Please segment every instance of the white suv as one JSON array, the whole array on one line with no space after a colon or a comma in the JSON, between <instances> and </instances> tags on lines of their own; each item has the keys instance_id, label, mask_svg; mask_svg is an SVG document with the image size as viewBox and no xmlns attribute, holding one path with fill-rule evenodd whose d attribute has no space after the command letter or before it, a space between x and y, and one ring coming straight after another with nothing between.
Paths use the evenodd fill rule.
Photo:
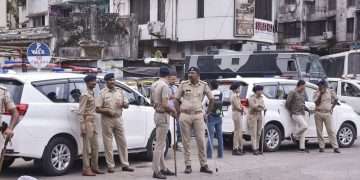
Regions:
<instances>
[{"instance_id":1,"label":"white suv","mask_svg":"<svg viewBox=\"0 0 360 180\"><path fill-rule=\"evenodd\" d=\"M328 78L329 86L331 88L336 92L340 100L341 101L348 104L353 107L353 109L360 115L360 80L350 79L332 78Z\"/></svg>"},{"instance_id":2,"label":"white suv","mask_svg":"<svg viewBox=\"0 0 360 180\"><path fill-rule=\"evenodd\" d=\"M4 86L8 88L14 100L21 115L22 120L15 129L15 135L12 140L12 144L7 148L5 165L9 167L15 158L23 158L26 160L35 160L35 165L40 166L47 175L61 175L66 173L71 167L74 161L81 156L82 150L82 143L80 135L79 118L77 114L78 103L81 92L85 90L86 86L83 80L85 75L66 73L24 73L22 74L0 74L0 86ZM140 94L123 83L117 81L116 85L123 90L125 96L129 99L130 107L124 111L123 116L125 126L126 136L130 153L144 153L147 159L152 159L153 146L155 139L153 115L154 112L147 99ZM97 120L99 147L99 152L103 152L104 149L100 124L100 116L97 116ZM105 86L104 82L100 76L95 91L98 94L101 88ZM167 143L166 152L171 143L171 132L169 131ZM3 120L9 123L10 115L4 115Z\"/></svg>"},{"instance_id":3,"label":"white suv","mask_svg":"<svg viewBox=\"0 0 360 180\"><path fill-rule=\"evenodd\" d=\"M240 87L243 106L248 107L248 98L253 94L252 90L255 84L264 86L264 99L267 110L264 120L265 128L265 138L264 149L267 151L274 151L278 150L283 140L289 139L291 133L294 132L295 124L293 120L291 119L288 111L285 107L286 96L290 91L295 89L297 82L296 80L291 80L271 78L235 78L233 79L223 79L219 80L220 85L219 88L223 91L224 97L224 105L223 130L226 141L232 139L233 128L233 124L229 99L231 95L230 87L231 83L236 81L241 83ZM357 131L360 127L360 118L348 104L341 103L335 107L333 115L333 121L335 130L337 133L337 139L340 147L351 147L357 137ZM307 140L316 141L317 137L314 116L314 114L307 113L309 127L306 136ZM306 106L311 109L315 109L315 104L313 101L313 95L317 88L317 86L308 82L306 85ZM250 134L247 124L246 114L243 117L242 125L246 140ZM324 134L326 132L324 127Z\"/></svg>"}]
</instances>

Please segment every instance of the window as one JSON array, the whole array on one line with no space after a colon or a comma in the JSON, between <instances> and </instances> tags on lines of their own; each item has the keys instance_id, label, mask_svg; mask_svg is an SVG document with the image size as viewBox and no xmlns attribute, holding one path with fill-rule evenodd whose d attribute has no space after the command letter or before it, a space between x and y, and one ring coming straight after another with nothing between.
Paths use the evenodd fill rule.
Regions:
<instances>
[{"instance_id":1,"label":"window","mask_svg":"<svg viewBox=\"0 0 360 180\"><path fill-rule=\"evenodd\" d=\"M351 33L351 35L354 31L354 18L348 18L347 21L347 33Z\"/></svg>"},{"instance_id":2,"label":"window","mask_svg":"<svg viewBox=\"0 0 360 180\"><path fill-rule=\"evenodd\" d=\"M40 27L45 26L45 15L41 15L43 16L37 16L32 18L33 23L33 27Z\"/></svg>"},{"instance_id":3,"label":"window","mask_svg":"<svg viewBox=\"0 0 360 180\"><path fill-rule=\"evenodd\" d=\"M165 1L167 0L158 0L158 21L163 22L165 22L165 7L166 3Z\"/></svg>"},{"instance_id":4,"label":"window","mask_svg":"<svg viewBox=\"0 0 360 180\"><path fill-rule=\"evenodd\" d=\"M219 82L219 88L218 88L223 94L223 102L224 100L225 104L229 104L230 103L230 99L232 94L232 90L231 92L230 87L233 82ZM239 86L240 92L240 96L242 99L246 98L248 87L248 85L244 83L240 82L240 88Z\"/></svg>"},{"instance_id":5,"label":"window","mask_svg":"<svg viewBox=\"0 0 360 180\"><path fill-rule=\"evenodd\" d=\"M341 95L343 96L356 97L360 97L360 92L359 88L358 88L355 86L349 83L342 82L341 85Z\"/></svg>"},{"instance_id":6,"label":"window","mask_svg":"<svg viewBox=\"0 0 360 180\"><path fill-rule=\"evenodd\" d=\"M279 25L279 30L280 32L278 33L283 33L284 38L299 38L300 36L300 31L301 29L300 22L291 22L289 23L284 23Z\"/></svg>"},{"instance_id":7,"label":"window","mask_svg":"<svg viewBox=\"0 0 360 180\"><path fill-rule=\"evenodd\" d=\"M326 30L326 21L315 21L313 22L308 22L307 25L307 32L308 36L322 36L323 34Z\"/></svg>"},{"instance_id":8,"label":"window","mask_svg":"<svg viewBox=\"0 0 360 180\"><path fill-rule=\"evenodd\" d=\"M20 82L15 80L5 79L0 79L0 85L6 88L10 94L13 99L13 100L15 104L19 104L20 103L23 90L23 84Z\"/></svg>"},{"instance_id":9,"label":"window","mask_svg":"<svg viewBox=\"0 0 360 180\"><path fill-rule=\"evenodd\" d=\"M323 59L322 58L321 63L322 65L325 70L327 76L332 77L338 77L342 76L344 72L344 68L345 56L339 56L339 57Z\"/></svg>"},{"instance_id":10,"label":"window","mask_svg":"<svg viewBox=\"0 0 360 180\"><path fill-rule=\"evenodd\" d=\"M204 18L204 0L197 0L197 18Z\"/></svg>"},{"instance_id":11,"label":"window","mask_svg":"<svg viewBox=\"0 0 360 180\"><path fill-rule=\"evenodd\" d=\"M292 72L297 71L296 65L294 60L289 60L287 66L287 71L294 71Z\"/></svg>"},{"instance_id":12,"label":"window","mask_svg":"<svg viewBox=\"0 0 360 180\"><path fill-rule=\"evenodd\" d=\"M337 93L338 82L336 81L329 81L329 88L333 90L333 91Z\"/></svg>"},{"instance_id":13,"label":"window","mask_svg":"<svg viewBox=\"0 0 360 180\"><path fill-rule=\"evenodd\" d=\"M214 59L216 65L221 65L222 59Z\"/></svg>"},{"instance_id":14,"label":"window","mask_svg":"<svg viewBox=\"0 0 360 180\"><path fill-rule=\"evenodd\" d=\"M78 103L80 99L81 94L85 92L87 90L86 83L82 80L74 80L70 82L69 83L69 91L68 98L70 103ZM100 91L99 86L97 85L94 90L95 94L95 96L98 96Z\"/></svg>"},{"instance_id":15,"label":"window","mask_svg":"<svg viewBox=\"0 0 360 180\"><path fill-rule=\"evenodd\" d=\"M351 53L350 55L349 53L348 60L348 74L360 74L360 53Z\"/></svg>"},{"instance_id":16,"label":"window","mask_svg":"<svg viewBox=\"0 0 360 180\"><path fill-rule=\"evenodd\" d=\"M306 97L306 101L313 102L314 102L314 97L316 91L318 91L314 88L310 87L306 87L305 89Z\"/></svg>"},{"instance_id":17,"label":"window","mask_svg":"<svg viewBox=\"0 0 360 180\"><path fill-rule=\"evenodd\" d=\"M130 12L135 14L137 20L139 24L145 24L149 22L150 20L150 0L131 0L130 3Z\"/></svg>"},{"instance_id":18,"label":"window","mask_svg":"<svg viewBox=\"0 0 360 180\"><path fill-rule=\"evenodd\" d=\"M337 1L335 0L328 0L328 10L336 10L337 5L336 7L336 5Z\"/></svg>"},{"instance_id":19,"label":"window","mask_svg":"<svg viewBox=\"0 0 360 180\"><path fill-rule=\"evenodd\" d=\"M347 0L347 7L355 6L355 0Z\"/></svg>"},{"instance_id":20,"label":"window","mask_svg":"<svg viewBox=\"0 0 360 180\"><path fill-rule=\"evenodd\" d=\"M288 95L291 91L295 90L296 86L297 85L282 85L282 89L283 89L285 95Z\"/></svg>"},{"instance_id":21,"label":"window","mask_svg":"<svg viewBox=\"0 0 360 180\"><path fill-rule=\"evenodd\" d=\"M264 87L263 92L266 97L270 99L276 99L278 96L277 92L278 86L276 85L264 85Z\"/></svg>"},{"instance_id":22,"label":"window","mask_svg":"<svg viewBox=\"0 0 360 180\"><path fill-rule=\"evenodd\" d=\"M263 19L265 20L272 21L272 0L255 0L255 18Z\"/></svg>"},{"instance_id":23,"label":"window","mask_svg":"<svg viewBox=\"0 0 360 180\"><path fill-rule=\"evenodd\" d=\"M68 99L66 91L67 81L65 80L61 81L59 81L37 82L33 83L34 86L51 101L57 103L64 103L68 102Z\"/></svg>"},{"instance_id":24,"label":"window","mask_svg":"<svg viewBox=\"0 0 360 180\"><path fill-rule=\"evenodd\" d=\"M241 59L237 58L232 58L232 65L239 65L239 60Z\"/></svg>"},{"instance_id":25,"label":"window","mask_svg":"<svg viewBox=\"0 0 360 180\"><path fill-rule=\"evenodd\" d=\"M149 105L144 98L139 95L133 91L127 88L120 84L116 84L116 86L122 90L123 94L127 99L130 105L144 105L148 106ZM99 84L100 89L103 89L106 85L104 80L101 80Z\"/></svg>"},{"instance_id":26,"label":"window","mask_svg":"<svg viewBox=\"0 0 360 180\"><path fill-rule=\"evenodd\" d=\"M285 4L296 4L296 0L285 0Z\"/></svg>"}]
</instances>

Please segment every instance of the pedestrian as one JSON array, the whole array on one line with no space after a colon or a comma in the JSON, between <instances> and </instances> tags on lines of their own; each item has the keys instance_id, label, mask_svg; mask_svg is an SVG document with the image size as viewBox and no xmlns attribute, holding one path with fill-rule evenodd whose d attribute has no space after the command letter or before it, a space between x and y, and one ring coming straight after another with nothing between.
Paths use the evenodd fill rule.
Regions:
<instances>
[{"instance_id":1,"label":"pedestrian","mask_svg":"<svg viewBox=\"0 0 360 180\"><path fill-rule=\"evenodd\" d=\"M289 111L291 117L295 122L297 126L297 128L296 132L291 134L291 138L295 143L295 141L299 141L299 151L309 153L309 151L305 146L305 135L308 128L308 124L305 115L305 111L306 111L310 112L305 105L305 86L306 82L303 80L299 80L298 82L295 90L289 92L286 102L285 106Z\"/></svg>"},{"instance_id":2,"label":"pedestrian","mask_svg":"<svg viewBox=\"0 0 360 180\"><path fill-rule=\"evenodd\" d=\"M169 106L169 101L170 91L168 81L169 75L170 73L168 67L160 67L160 79L153 84L151 88L151 98L153 106L155 111L154 115L154 119L156 127L156 141L153 159L152 166L153 164L153 178L162 179L166 179L166 176L174 176L175 173L166 168L164 157L164 153L166 144L167 134L169 129L170 121L170 115L175 116L176 114L174 107Z\"/></svg>"},{"instance_id":3,"label":"pedestrian","mask_svg":"<svg viewBox=\"0 0 360 180\"><path fill-rule=\"evenodd\" d=\"M233 150L232 154L235 155L242 155L244 154L243 147L243 141L242 122L242 117L244 110L241 104L240 88L240 84L239 82L235 82L231 85L230 90L232 90L231 100L232 112L232 117L234 125L233 146Z\"/></svg>"},{"instance_id":4,"label":"pedestrian","mask_svg":"<svg viewBox=\"0 0 360 180\"><path fill-rule=\"evenodd\" d=\"M214 101L213 106L210 112L206 112L206 116L205 118L207 121L207 129L209 134L209 138L207 144L207 158L212 160L213 142L214 136L216 133L216 137L218 141L217 152L217 157L219 158L223 158L224 145L223 144L222 122L223 110L222 112L223 100L223 94L218 88L218 83L215 79L210 82L210 88L212 93L214 97ZM203 103L205 108L203 109L208 109L209 102L207 97L205 97Z\"/></svg>"},{"instance_id":5,"label":"pedestrian","mask_svg":"<svg viewBox=\"0 0 360 180\"><path fill-rule=\"evenodd\" d=\"M176 83L178 80L177 81L176 71L174 70L170 70L169 82L170 92L169 106L173 108L175 108L175 97L177 89ZM181 141L181 136L180 123L176 118L176 142L175 146L178 151L181 151L182 146L183 148Z\"/></svg>"},{"instance_id":6,"label":"pedestrian","mask_svg":"<svg viewBox=\"0 0 360 180\"><path fill-rule=\"evenodd\" d=\"M14 102L13 101L9 92L5 87L0 86L0 109L2 113L0 115L0 133L3 135L0 135L0 150L4 148L3 147L5 144L6 138L12 138L14 134L13 130L15 128L19 121L19 115ZM6 112L8 112L12 115L11 116L10 124L6 125L5 126L5 122L2 121L1 115Z\"/></svg>"},{"instance_id":7,"label":"pedestrian","mask_svg":"<svg viewBox=\"0 0 360 180\"><path fill-rule=\"evenodd\" d=\"M321 80L318 84L319 89L318 90L314 95L315 105L316 105L315 112L315 121L318 139L319 143L319 148L320 146L319 152L324 152L325 147L325 143L323 135L323 124L325 124L325 128L326 128L329 139L333 149L334 149L334 153L340 153L340 152L336 138L336 137L332 124L332 114L338 100L334 91L330 90L326 81L325 80Z\"/></svg>"},{"instance_id":8,"label":"pedestrian","mask_svg":"<svg viewBox=\"0 0 360 180\"><path fill-rule=\"evenodd\" d=\"M255 85L253 89L254 94L249 98L248 120L248 123L250 128L251 134L251 138L253 153L254 155L258 155L262 153L259 150L259 144L261 135L262 127L263 120L262 113L265 109L265 107L263 97L263 86L259 85Z\"/></svg>"},{"instance_id":9,"label":"pedestrian","mask_svg":"<svg viewBox=\"0 0 360 180\"><path fill-rule=\"evenodd\" d=\"M124 121L122 118L122 112L124 108L126 109L129 107L127 98L123 94L122 90L116 87L115 86L115 80L113 72L105 75L104 79L106 82L106 87L100 91L100 95L97 99L96 104L96 112L101 114L101 120L103 140L105 151L105 155L106 161L108 168L108 173L114 173L115 164L113 154L113 145L112 147L113 139L114 135L115 139L121 164L122 170L131 172L135 169L130 168L128 160L128 149L126 140L125 135L124 125Z\"/></svg>"},{"instance_id":10,"label":"pedestrian","mask_svg":"<svg viewBox=\"0 0 360 180\"><path fill-rule=\"evenodd\" d=\"M81 94L79 104L80 123L81 135L83 142L83 149L82 153L83 169L82 176L96 176L96 174L103 174L105 173L99 170L98 161L98 146L97 133L96 129L97 129L95 122L96 112L94 88L96 87L96 76L92 75L87 75L84 79L87 88L86 91ZM90 165L90 158L92 160ZM91 158L90 157L91 154Z\"/></svg>"},{"instance_id":11,"label":"pedestrian","mask_svg":"<svg viewBox=\"0 0 360 180\"><path fill-rule=\"evenodd\" d=\"M200 172L212 174L213 173L209 168L207 164L206 154L205 135L205 126L204 117L202 109L202 101L205 95L209 98L209 110L212 107L214 98L208 85L204 82L200 80L200 70L195 67L190 67L188 72L189 80L185 81L181 83L176 94L176 106L177 112L180 112L179 118L180 122L182 138L182 142L184 147L184 155L186 168L185 169L185 173L188 174L192 173L190 154L191 140L192 130L194 130L196 138L197 145L201 168L200 167Z\"/></svg>"}]
</instances>

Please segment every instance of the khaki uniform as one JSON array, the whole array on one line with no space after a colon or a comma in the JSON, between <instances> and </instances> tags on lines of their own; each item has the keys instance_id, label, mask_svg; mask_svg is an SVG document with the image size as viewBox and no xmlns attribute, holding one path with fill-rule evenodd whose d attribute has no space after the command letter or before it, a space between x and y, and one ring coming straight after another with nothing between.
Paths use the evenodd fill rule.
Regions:
<instances>
[{"instance_id":1,"label":"khaki uniform","mask_svg":"<svg viewBox=\"0 0 360 180\"><path fill-rule=\"evenodd\" d=\"M5 87L1 87L0 85L0 109L2 113L3 113L7 110L16 108L15 104L12 99L11 96ZM1 134L0 137L0 149L2 149L4 145L5 141L4 137ZM0 114L0 128L2 125L2 119Z\"/></svg>"},{"instance_id":2,"label":"khaki uniform","mask_svg":"<svg viewBox=\"0 0 360 180\"><path fill-rule=\"evenodd\" d=\"M103 139L105 150L105 155L106 161L108 168L114 168L115 166L113 155L113 135L114 135L117 146L118 151L121 164L121 167L125 167L129 166L128 157L128 149L126 140L125 136L124 125L122 117L122 108L118 107L117 103L121 103L127 106L128 100L123 95L122 90L118 88L110 89L106 87L100 91L100 95L97 99L96 104L97 107L105 108L110 110L116 113L114 117L110 117L106 115L102 114L101 119L102 131Z\"/></svg>"},{"instance_id":3,"label":"khaki uniform","mask_svg":"<svg viewBox=\"0 0 360 180\"><path fill-rule=\"evenodd\" d=\"M335 104L337 100L336 94L332 91L328 89L325 93L321 95L321 99L319 100L319 97L320 99L320 92L317 92L314 96L315 103L316 101L320 100L319 101L321 103L316 105L315 120L317 132L318 139L320 148L325 148L325 141L323 135L323 125L324 123L328 134L328 136L329 140L333 148L338 148L338 144L337 142L335 133L332 124L332 116L331 111L333 104Z\"/></svg>"},{"instance_id":4,"label":"khaki uniform","mask_svg":"<svg viewBox=\"0 0 360 180\"><path fill-rule=\"evenodd\" d=\"M165 109L161 106L162 102L163 99L167 98L168 100L170 91L169 86L164 80L160 79L154 83L151 89L152 91L152 100L154 107L155 110L154 119L156 127L156 143L154 152L153 163L153 171L157 173L161 170L165 170L167 169L165 165L164 156L164 152L166 144L166 139L169 128L169 122L170 118L169 114L165 112Z\"/></svg>"},{"instance_id":5,"label":"khaki uniform","mask_svg":"<svg viewBox=\"0 0 360 180\"><path fill-rule=\"evenodd\" d=\"M191 151L190 147L191 145L191 141L192 129L194 129L199 154L200 164L202 167L207 165L206 153L205 134L205 126L204 117L202 109L202 102L205 95L207 96L209 100L214 98L208 85L204 82L200 80L197 84L193 84L189 81L185 81L181 83L176 94L176 100L181 101L180 110L181 113L179 117L182 137L182 142L184 147L185 165L187 166L191 166L191 161L190 157Z\"/></svg>"},{"instance_id":6,"label":"khaki uniform","mask_svg":"<svg viewBox=\"0 0 360 180\"><path fill-rule=\"evenodd\" d=\"M262 126L263 121L262 112L265 108L264 101L262 96L258 97L257 98L255 94L249 98L248 120L248 127L249 125L251 131L251 135L252 149L255 150L259 150L259 142L261 134Z\"/></svg>"},{"instance_id":7,"label":"khaki uniform","mask_svg":"<svg viewBox=\"0 0 360 180\"><path fill-rule=\"evenodd\" d=\"M96 127L95 122L95 100L94 91L92 90L87 89L81 96L80 98L79 105L80 121L80 125L82 134L83 142L83 152L82 156L83 164L83 168L86 169L90 168L90 167L94 170L98 170L98 144ZM91 153L91 166L89 160L90 158L90 151Z\"/></svg>"},{"instance_id":8,"label":"khaki uniform","mask_svg":"<svg viewBox=\"0 0 360 180\"><path fill-rule=\"evenodd\" d=\"M241 101L240 94L237 93L233 93L231 98L232 112L232 117L234 125L233 147L233 150L239 149L242 150L243 148L243 134L241 124L242 126L241 120L242 122L242 112L241 112L238 110L242 108L241 105Z\"/></svg>"}]
</instances>

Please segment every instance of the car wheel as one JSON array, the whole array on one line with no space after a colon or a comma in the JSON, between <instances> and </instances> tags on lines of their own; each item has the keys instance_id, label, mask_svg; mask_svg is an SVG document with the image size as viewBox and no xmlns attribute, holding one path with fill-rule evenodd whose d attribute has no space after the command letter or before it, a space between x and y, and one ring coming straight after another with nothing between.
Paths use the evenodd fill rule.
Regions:
<instances>
[{"instance_id":1,"label":"car wheel","mask_svg":"<svg viewBox=\"0 0 360 180\"><path fill-rule=\"evenodd\" d=\"M42 169L47 175L56 176L62 175L66 173L72 166L74 161L76 152L75 151L75 145L69 140L65 138L61 137L57 137L50 141L50 142L46 147L42 158L40 162L40 165Z\"/></svg>"},{"instance_id":2,"label":"car wheel","mask_svg":"<svg viewBox=\"0 0 360 180\"><path fill-rule=\"evenodd\" d=\"M340 147L346 148L350 147L354 144L356 133L355 129L352 125L348 123L344 123L340 128L337 133L337 140Z\"/></svg>"},{"instance_id":3,"label":"car wheel","mask_svg":"<svg viewBox=\"0 0 360 180\"><path fill-rule=\"evenodd\" d=\"M10 157L5 157L3 163L2 170L4 170L8 168L14 163L15 159L16 158Z\"/></svg>"},{"instance_id":4,"label":"car wheel","mask_svg":"<svg viewBox=\"0 0 360 180\"><path fill-rule=\"evenodd\" d=\"M269 124L265 126L265 130L264 132L265 136L264 141L264 150L269 152L273 152L277 151L280 147L282 138L282 134L281 130L275 125L273 124Z\"/></svg>"},{"instance_id":5,"label":"car wheel","mask_svg":"<svg viewBox=\"0 0 360 180\"><path fill-rule=\"evenodd\" d=\"M153 153L155 148L156 140L156 130L154 130L151 135L148 141L147 146L147 152L145 154L145 159L149 161L151 161L153 158ZM166 156L169 148L170 142L169 136L167 136L166 143L165 151L164 152L164 156Z\"/></svg>"}]
</instances>

